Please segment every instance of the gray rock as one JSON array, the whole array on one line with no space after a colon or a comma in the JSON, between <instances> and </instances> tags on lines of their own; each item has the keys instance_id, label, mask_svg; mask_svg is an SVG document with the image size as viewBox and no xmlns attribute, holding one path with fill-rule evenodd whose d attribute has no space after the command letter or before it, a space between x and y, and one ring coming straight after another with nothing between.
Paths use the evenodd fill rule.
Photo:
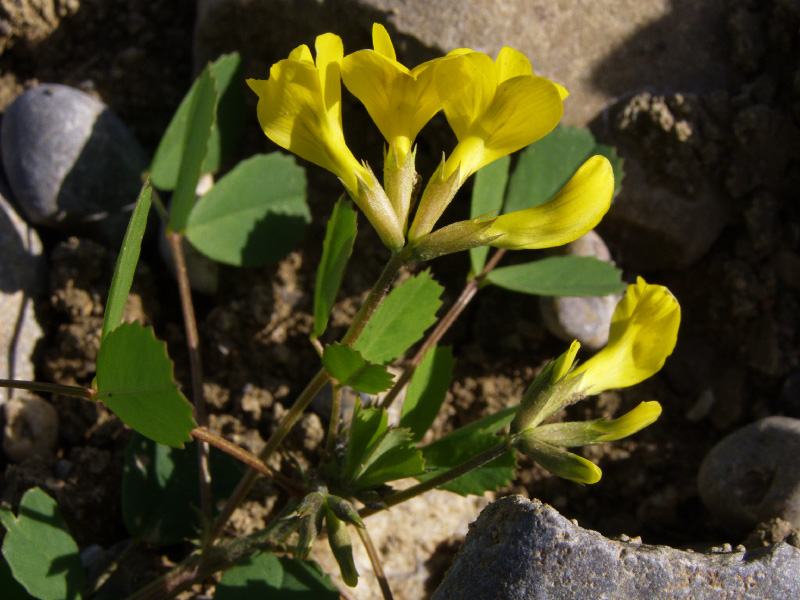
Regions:
<instances>
[{"instance_id":1,"label":"gray rock","mask_svg":"<svg viewBox=\"0 0 800 600\"><path fill-rule=\"evenodd\" d=\"M539 303L544 325L555 336L565 341L570 342L577 339L583 347L593 350L601 349L607 343L611 317L622 295L612 294L612 295L592 297L541 297ZM584 256L593 256L601 260L611 262L611 254L599 234L594 231L590 231L577 240L563 247L562 252L567 255Z\"/></svg>"},{"instance_id":2,"label":"gray rock","mask_svg":"<svg viewBox=\"0 0 800 600\"><path fill-rule=\"evenodd\" d=\"M502 599L507 600L684 600L688 598L708 600L750 600L800 597L800 550L783 543L752 551L703 554L676 550L668 547L644 545L634 540L624 542L609 540L596 532L585 530L560 515L555 509L536 500L531 501L519 496L510 496L497 501L484 510L475 522L443 582L433 596L433 600Z\"/></svg>"},{"instance_id":3,"label":"gray rock","mask_svg":"<svg viewBox=\"0 0 800 600\"><path fill-rule=\"evenodd\" d=\"M78 90L59 84L43 84L24 91L9 107L3 119L1 145L3 165L16 203L31 223L89 236L115 246L120 243L132 208L142 184L141 175L149 163L146 153L120 119L102 103Z\"/></svg>"},{"instance_id":4,"label":"gray rock","mask_svg":"<svg viewBox=\"0 0 800 600\"><path fill-rule=\"evenodd\" d=\"M578 4L573 0L441 0L422 2L415 0L369 0L311 3L304 11L284 2L254 2L250 0L198 0L195 34L195 64L202 67L206 61L237 47L256 68L245 72L267 76L269 63L285 57L289 50L304 42L313 48L313 37L322 31L332 31L343 37L346 53L369 46L369 31L374 20L386 24L392 34L401 60L413 66L434 56L420 47L435 48L437 54L465 46L494 56L504 46L514 47L529 56L535 72L563 84L571 93L565 104L565 123L585 125L613 99L633 89L649 86L661 89L707 89L711 86L724 87L728 52L722 1L682 2L678 11L673 3L660 0L598 0Z\"/></svg>"},{"instance_id":5,"label":"gray rock","mask_svg":"<svg viewBox=\"0 0 800 600\"><path fill-rule=\"evenodd\" d=\"M7 190L5 183L0 176L0 265L0 379L34 379L32 354L43 333L34 313L34 303L44 288L46 267L41 242L38 235L14 210L6 200ZM9 389L0 389L0 405L15 393Z\"/></svg>"},{"instance_id":6,"label":"gray rock","mask_svg":"<svg viewBox=\"0 0 800 600\"><path fill-rule=\"evenodd\" d=\"M789 522L796 527L800 526L800 436L800 420L781 416L765 418L737 430L720 441L703 460L698 476L698 490L705 505L716 521L733 535L744 535L759 523L774 518L779 518Z\"/></svg>"}]
</instances>

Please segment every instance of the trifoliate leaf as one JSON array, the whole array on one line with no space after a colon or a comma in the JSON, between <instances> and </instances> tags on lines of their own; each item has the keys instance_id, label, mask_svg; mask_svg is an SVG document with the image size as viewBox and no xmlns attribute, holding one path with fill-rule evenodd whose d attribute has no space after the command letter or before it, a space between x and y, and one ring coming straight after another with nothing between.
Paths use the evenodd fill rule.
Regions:
<instances>
[{"instance_id":1,"label":"trifoliate leaf","mask_svg":"<svg viewBox=\"0 0 800 600\"><path fill-rule=\"evenodd\" d=\"M419 441L430 427L438 414L452 380L452 374L455 363L450 347L435 347L430 349L414 372L406 392L399 425L408 428L414 441Z\"/></svg>"}]
</instances>

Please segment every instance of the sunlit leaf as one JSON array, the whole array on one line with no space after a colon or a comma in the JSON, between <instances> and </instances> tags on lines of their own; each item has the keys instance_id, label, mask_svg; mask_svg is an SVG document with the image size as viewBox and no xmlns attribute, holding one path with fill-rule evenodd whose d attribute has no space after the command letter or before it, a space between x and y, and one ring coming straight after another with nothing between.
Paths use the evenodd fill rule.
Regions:
<instances>
[{"instance_id":1,"label":"sunlit leaf","mask_svg":"<svg viewBox=\"0 0 800 600\"><path fill-rule=\"evenodd\" d=\"M327 327L328 319L338 293L348 260L351 254L357 231L356 213L350 201L341 198L335 206L327 226L322 255L318 268L314 293L314 335L318 337L322 335Z\"/></svg>"},{"instance_id":2,"label":"sunlit leaf","mask_svg":"<svg viewBox=\"0 0 800 600\"><path fill-rule=\"evenodd\" d=\"M66 524L54 500L39 488L32 488L23 494L17 518L10 509L0 507L0 520L7 531L3 542L2 553L15 579L33 596L41 600L79 600L85 584L85 573L80 560L78 546L67 530ZM2 589L2 597L6 598L6 590Z\"/></svg>"},{"instance_id":3,"label":"sunlit leaf","mask_svg":"<svg viewBox=\"0 0 800 600\"><path fill-rule=\"evenodd\" d=\"M576 256L557 256L527 263L497 268L487 274L487 280L493 284L508 290L535 295L568 297L581 296L600 296L623 292L626 286L621 278L622 272L610 263L592 257Z\"/></svg>"},{"instance_id":4,"label":"sunlit leaf","mask_svg":"<svg viewBox=\"0 0 800 600\"><path fill-rule=\"evenodd\" d=\"M127 228L116 264L114 273L109 291L103 323L101 339L105 338L107 334L121 323L126 303L139 257L147 220L151 203L152 188L147 180L142 188Z\"/></svg>"},{"instance_id":5,"label":"sunlit leaf","mask_svg":"<svg viewBox=\"0 0 800 600\"><path fill-rule=\"evenodd\" d=\"M173 364L167 355L165 343L156 339L152 329L137 323L125 323L109 333L103 341L98 354L95 399L101 400L127 425L150 439L169 446L180 447L191 439L190 430L197 426L192 416L192 406L180 391L173 377Z\"/></svg>"},{"instance_id":6,"label":"sunlit leaf","mask_svg":"<svg viewBox=\"0 0 800 600\"><path fill-rule=\"evenodd\" d=\"M436 320L435 314L441 305L442 286L432 279L428 270L410 278L392 291L377 310L354 346L369 362L386 364L401 356L405 351L422 338L423 334Z\"/></svg>"},{"instance_id":7,"label":"sunlit leaf","mask_svg":"<svg viewBox=\"0 0 800 600\"><path fill-rule=\"evenodd\" d=\"M266 155L258 155L242 162L216 183L212 189L199 199L189 215L185 234L194 247L213 260L237 266L256 266L281 259L292 250L302 236L305 226L311 220L305 197L306 186L305 171L289 156L276 152Z\"/></svg>"},{"instance_id":8,"label":"sunlit leaf","mask_svg":"<svg viewBox=\"0 0 800 600\"><path fill-rule=\"evenodd\" d=\"M219 115L210 132L207 145L208 149L203 162L203 173L216 172L222 158L231 153L231 149L235 144L243 123L241 80L238 76L241 61L237 53L222 56L209 65L207 69L215 79L218 98L217 111ZM201 90L201 78L197 78L180 104L160 141L151 165L150 174L154 186L163 190L175 190L177 183L182 160L186 150L188 125L191 116L190 112Z\"/></svg>"},{"instance_id":9,"label":"sunlit leaf","mask_svg":"<svg viewBox=\"0 0 800 600\"><path fill-rule=\"evenodd\" d=\"M393 377L383 365L375 365L365 360L359 352L348 346L339 344L335 344L325 347L322 358L323 365L330 375L342 385L351 387L358 391L370 394L375 394L387 390L391 385Z\"/></svg>"},{"instance_id":10,"label":"sunlit leaf","mask_svg":"<svg viewBox=\"0 0 800 600\"><path fill-rule=\"evenodd\" d=\"M198 79L197 88L192 96L186 121L185 142L181 156L177 179L172 198L169 226L170 230L183 233L190 212L195 202L197 184L201 175L203 162L207 153L210 134L215 121L218 96L216 81L208 65Z\"/></svg>"}]
</instances>

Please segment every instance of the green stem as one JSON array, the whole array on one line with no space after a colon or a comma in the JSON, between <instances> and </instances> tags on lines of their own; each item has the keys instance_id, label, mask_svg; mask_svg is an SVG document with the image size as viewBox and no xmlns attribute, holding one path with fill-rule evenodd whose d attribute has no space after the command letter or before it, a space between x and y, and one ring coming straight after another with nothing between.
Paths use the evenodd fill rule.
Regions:
<instances>
[{"instance_id":1,"label":"green stem","mask_svg":"<svg viewBox=\"0 0 800 600\"><path fill-rule=\"evenodd\" d=\"M355 527L364 546L376 577L378 581L384 600L393 600L393 595L381 563L379 555L370 537L366 528Z\"/></svg>"},{"instance_id":2,"label":"green stem","mask_svg":"<svg viewBox=\"0 0 800 600\"><path fill-rule=\"evenodd\" d=\"M78 386L74 386L50 383L26 381L20 380L0 379L0 387L42 392L67 395L92 400L96 391L92 389Z\"/></svg>"},{"instance_id":3,"label":"green stem","mask_svg":"<svg viewBox=\"0 0 800 600\"><path fill-rule=\"evenodd\" d=\"M437 344L475 296L487 274L494 269L505 253L506 249L498 249L487 263L482 272L467 283L458 298L445 315L437 324L433 331L428 336L390 391L384 397L379 406L385 409L389 407L408 382L430 348Z\"/></svg>"},{"instance_id":4,"label":"green stem","mask_svg":"<svg viewBox=\"0 0 800 600\"><path fill-rule=\"evenodd\" d=\"M427 480L409 488L394 493L383 498L384 507L389 508L447 483L502 456L510 447L508 440L504 440L495 446L455 467L445 471ZM383 510L367 508L359 512L362 518Z\"/></svg>"},{"instance_id":5,"label":"green stem","mask_svg":"<svg viewBox=\"0 0 800 600\"><path fill-rule=\"evenodd\" d=\"M397 274L404 263L405 255L402 253L392 256L341 341L345 344L351 345L356 342L372 316L387 294ZM312 400L329 380L330 376L325 370L321 369L294 402L266 443L259 457L266 464L291 429L300 418ZM239 483L212 527L209 536L209 543L219 537L232 513L243 501L258 477L258 472L251 468Z\"/></svg>"},{"instance_id":6,"label":"green stem","mask_svg":"<svg viewBox=\"0 0 800 600\"><path fill-rule=\"evenodd\" d=\"M332 394L331 413L325 447L325 455L329 457L333 455L340 424L341 400L341 385L334 384L332 387Z\"/></svg>"},{"instance_id":7,"label":"green stem","mask_svg":"<svg viewBox=\"0 0 800 600\"><path fill-rule=\"evenodd\" d=\"M232 456L238 460L262 474L272 479L292 495L298 497L302 496L304 491L303 488L281 473L273 470L256 456L244 449L207 429L198 427L190 431L190 434L198 440L201 440Z\"/></svg>"},{"instance_id":8,"label":"green stem","mask_svg":"<svg viewBox=\"0 0 800 600\"><path fill-rule=\"evenodd\" d=\"M202 365L198 329L191 294L191 290L183 247L183 235L176 232L171 232L167 234L170 245L175 268L184 322L190 365L193 401L196 421L202 428L208 425L203 388ZM201 506L201 510L207 521L211 522L212 514L212 506L211 477L209 463L209 445L203 441L199 441L197 445Z\"/></svg>"}]
</instances>

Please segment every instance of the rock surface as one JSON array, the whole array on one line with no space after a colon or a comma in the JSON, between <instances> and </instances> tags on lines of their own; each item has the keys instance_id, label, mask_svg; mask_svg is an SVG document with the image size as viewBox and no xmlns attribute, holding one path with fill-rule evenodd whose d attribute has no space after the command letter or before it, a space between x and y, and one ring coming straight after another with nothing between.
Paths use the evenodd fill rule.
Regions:
<instances>
[{"instance_id":1,"label":"rock surface","mask_svg":"<svg viewBox=\"0 0 800 600\"><path fill-rule=\"evenodd\" d=\"M680 600L695 598L709 600L800 598L800 580L796 577L800 564L800 550L784 543L752 551L705 554L681 551L662 546L648 546L634 540L624 542L610 540L595 532L582 529L562 516L550 506L518 496L510 496L491 504L471 527L466 540L443 582L433 596L433 600L457 600L499 598L510 600L598 600L602 599L629 600Z\"/></svg>"},{"instance_id":2,"label":"rock surface","mask_svg":"<svg viewBox=\"0 0 800 600\"><path fill-rule=\"evenodd\" d=\"M796 460L800 453L800 420L781 416L765 418L737 430L720 441L703 460L698 476L698 490L705 505L717 522L733 535L741 535L761 522L774 518L782 519L800 528L800 463Z\"/></svg>"},{"instance_id":3,"label":"rock surface","mask_svg":"<svg viewBox=\"0 0 800 600\"><path fill-rule=\"evenodd\" d=\"M29 395L11 400L4 405L6 422L3 438L3 450L10 461L15 463L34 457L45 459L53 455L58 439L58 414L54 406L41 398Z\"/></svg>"},{"instance_id":4,"label":"rock surface","mask_svg":"<svg viewBox=\"0 0 800 600\"><path fill-rule=\"evenodd\" d=\"M26 224L6 200L7 190L4 182L0 181L0 265L0 379L34 379L33 350L43 334L34 312L35 300L44 290L46 268L41 242L36 231ZM0 404L15 393L8 389L0 389Z\"/></svg>"},{"instance_id":5,"label":"rock surface","mask_svg":"<svg viewBox=\"0 0 800 600\"><path fill-rule=\"evenodd\" d=\"M585 125L614 98L630 90L650 86L675 89L693 89L725 86L725 73L717 66L727 58L722 0L691 2L683 0L604 0L577 3L572 0L440 0L425 2L414 0L363 0L345 3L314 3L305 11L283 2L252 2L248 0L199 0L195 44L196 65L200 65L237 45L255 61L270 61L261 67L266 78L266 68L302 42L312 47L314 35L332 30L344 38L346 52L369 46L369 31L373 22L385 23L400 49L399 58L412 66L433 56L420 54L419 44L445 52L466 46L493 56L504 46L512 46L528 55L536 73L556 80L572 93L566 104L565 123Z\"/></svg>"},{"instance_id":6,"label":"rock surface","mask_svg":"<svg viewBox=\"0 0 800 600\"><path fill-rule=\"evenodd\" d=\"M121 120L102 103L81 91L60 84L43 84L27 90L10 105L3 119L1 144L3 165L15 201L30 222L74 233L82 233L116 246L121 242L131 209L141 187L141 174L149 163L147 155Z\"/></svg>"}]
</instances>

